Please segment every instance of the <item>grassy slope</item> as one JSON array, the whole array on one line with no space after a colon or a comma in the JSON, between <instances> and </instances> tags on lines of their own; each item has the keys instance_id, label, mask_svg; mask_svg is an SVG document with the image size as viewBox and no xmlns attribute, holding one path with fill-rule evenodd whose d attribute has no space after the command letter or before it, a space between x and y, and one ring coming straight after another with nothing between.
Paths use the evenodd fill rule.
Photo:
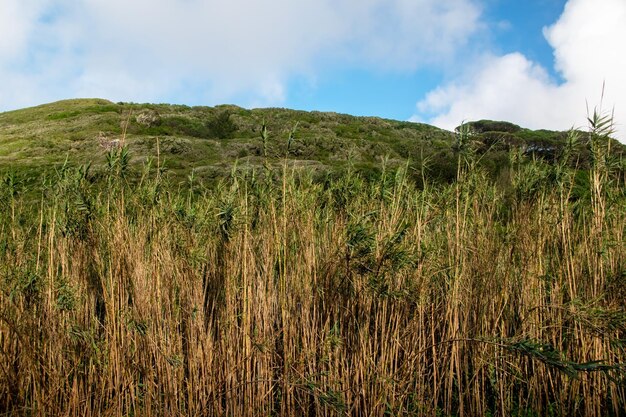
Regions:
<instances>
[{"instance_id":1,"label":"grassy slope","mask_svg":"<svg viewBox=\"0 0 626 417\"><path fill-rule=\"evenodd\" d=\"M297 125L295 137L289 150L289 157L294 165L307 167L318 173L337 171L350 165L367 174L374 174L380 170L382 160L393 166L408 162L416 176L421 171L421 161L427 160L432 175L445 179L454 178L456 162L452 150L455 136L451 133L428 125L369 117L357 117L333 113L307 112L276 108L247 110L235 106L191 107L178 105L113 103L103 99L74 99L0 114L0 171L24 171L35 174L64 162L66 158L73 164L92 162L97 166L104 162L106 153L101 143L121 139L126 119L129 120L126 138L134 167L138 168L148 158L160 157L175 178L185 178L193 167L197 176L204 179L219 178L231 170L236 161L239 166L260 166L267 162L274 165L286 154L288 133ZM550 150L563 143L564 134L557 132L521 129L513 133L484 132L475 137L476 149L489 155L480 161L493 173L508 163L508 149L512 146L545 149L547 143ZM265 121L268 127L269 139L265 147L261 138L261 127ZM138 122L144 115L154 115L159 119L151 124ZM220 126L216 126L221 116L227 120Z\"/></svg>"},{"instance_id":2,"label":"grassy slope","mask_svg":"<svg viewBox=\"0 0 626 417\"><path fill-rule=\"evenodd\" d=\"M399 160L417 155L420 147L438 145L449 141L451 134L430 126L372 118L361 118L329 113L291 111L283 109L267 109L247 110L233 106L194 107L166 105L115 104L101 99L80 99L63 101L0 114L0 164L18 169L39 168L61 163L68 157L75 163L93 162L97 164L104 161L105 152L101 145L102 138L112 140L121 138L125 120L131 112L126 141L136 163L157 155L157 137L159 141L161 155L168 161L166 165L175 172L187 172L194 167L201 176L212 177L229 170L237 159L243 164L261 165L263 150L260 132L263 121L267 122L269 133L268 153L271 158L284 156L289 131L298 123L296 138L290 152L292 158L305 165L314 165L327 168L341 166L351 157L355 164L367 165L385 156ZM206 126L224 112L230 114L229 121L235 130L227 138L219 138L219 132ZM151 126L138 124L137 116L149 113L157 113L161 122Z\"/></svg>"}]
</instances>

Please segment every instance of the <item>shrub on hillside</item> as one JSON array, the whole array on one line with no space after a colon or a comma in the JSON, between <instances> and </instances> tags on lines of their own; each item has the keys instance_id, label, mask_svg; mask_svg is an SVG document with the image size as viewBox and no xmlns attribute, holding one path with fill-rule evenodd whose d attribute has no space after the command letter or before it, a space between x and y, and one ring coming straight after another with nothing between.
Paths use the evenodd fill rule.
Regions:
<instances>
[{"instance_id":1,"label":"shrub on hillside","mask_svg":"<svg viewBox=\"0 0 626 417\"><path fill-rule=\"evenodd\" d=\"M505 132L514 133L520 131L521 127L512 123L503 121L480 120L478 121L468 122L467 125L469 126L470 132L474 133L495 132ZM460 131L460 126L455 129L456 133Z\"/></svg>"},{"instance_id":2,"label":"shrub on hillside","mask_svg":"<svg viewBox=\"0 0 626 417\"><path fill-rule=\"evenodd\" d=\"M213 118L206 123L206 127L212 137L223 139L231 138L237 130L237 126L235 124L231 119L231 114L227 111L223 111Z\"/></svg>"}]
</instances>

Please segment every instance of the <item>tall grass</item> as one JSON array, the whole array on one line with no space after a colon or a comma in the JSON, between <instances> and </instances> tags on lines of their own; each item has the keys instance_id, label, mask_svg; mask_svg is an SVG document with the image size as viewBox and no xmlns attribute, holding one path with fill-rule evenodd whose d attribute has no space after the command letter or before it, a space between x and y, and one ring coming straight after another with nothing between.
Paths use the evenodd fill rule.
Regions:
<instances>
[{"instance_id":1,"label":"tall grass","mask_svg":"<svg viewBox=\"0 0 626 417\"><path fill-rule=\"evenodd\" d=\"M589 173L572 170L567 152L556 165L515 159L506 187L495 183L476 167L474 155L466 149L467 138L459 138L457 180L452 184L415 187L404 170L384 170L380 180L366 181L352 172L333 180L317 183L285 162L281 174L240 170L213 189L204 189L191 178L187 190L175 192L165 184L159 167L133 186L126 182L127 151L115 149L107 160L107 181L95 185L88 169L61 168L47 184L38 205L20 196L13 183L3 194L0 224L0 414L85 416L262 415L416 415L579 416L625 415L626 265L626 199L622 180L600 161ZM604 139L594 130L593 141Z\"/></svg>"}]
</instances>

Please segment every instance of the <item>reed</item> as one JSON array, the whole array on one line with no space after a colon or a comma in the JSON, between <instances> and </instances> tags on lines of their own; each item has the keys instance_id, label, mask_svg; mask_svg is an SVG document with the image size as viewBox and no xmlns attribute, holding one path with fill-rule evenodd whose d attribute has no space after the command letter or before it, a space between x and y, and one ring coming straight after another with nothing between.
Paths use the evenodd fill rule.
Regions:
<instances>
[{"instance_id":1,"label":"reed","mask_svg":"<svg viewBox=\"0 0 626 417\"><path fill-rule=\"evenodd\" d=\"M109 151L107 181L95 182L88 169L61 168L47 184L39 204L28 204L12 184L2 195L0 216L0 414L79 416L331 415L586 416L623 415L626 408L625 361L626 198L623 181L605 161L581 173L566 163L549 165L534 160L514 164L505 188L480 171L462 136L458 143L458 169L455 183L413 185L404 169L384 170L380 179L367 181L351 171L336 179L317 183L285 158L281 172L239 169L217 186L207 190L191 176L186 191L170 191L157 165L157 175L147 172L141 182L131 185L125 172L128 156L126 148ZM577 176L588 175L589 193L577 193ZM602 135L592 131L594 146L599 146Z\"/></svg>"}]
</instances>

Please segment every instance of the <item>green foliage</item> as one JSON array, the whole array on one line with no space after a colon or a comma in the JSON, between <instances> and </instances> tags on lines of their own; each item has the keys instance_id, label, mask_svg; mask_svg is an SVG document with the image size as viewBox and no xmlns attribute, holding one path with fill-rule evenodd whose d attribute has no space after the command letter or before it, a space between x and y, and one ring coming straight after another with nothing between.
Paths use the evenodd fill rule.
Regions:
<instances>
[{"instance_id":1,"label":"green foliage","mask_svg":"<svg viewBox=\"0 0 626 417\"><path fill-rule=\"evenodd\" d=\"M67 282L61 281L58 285L56 297L56 308L60 311L71 311L75 308L77 301L75 291L75 289L69 284Z\"/></svg>"},{"instance_id":2,"label":"green foliage","mask_svg":"<svg viewBox=\"0 0 626 417\"><path fill-rule=\"evenodd\" d=\"M81 112L79 111L66 111L64 112L60 112L51 114L47 116L48 121L49 120L61 120L73 117L75 117L81 114Z\"/></svg>"},{"instance_id":3,"label":"green foliage","mask_svg":"<svg viewBox=\"0 0 626 417\"><path fill-rule=\"evenodd\" d=\"M213 133L210 128L199 120L192 119L184 116L167 116L162 119L162 123L157 127L152 127L148 132L153 135L182 136L188 136L205 139L213 137Z\"/></svg>"},{"instance_id":4,"label":"green foliage","mask_svg":"<svg viewBox=\"0 0 626 417\"><path fill-rule=\"evenodd\" d=\"M493 132L502 132L515 133L521 130L520 126L514 124L509 122L502 121L482 120L477 121L469 122L456 128L455 131L460 131L463 126L470 132L474 134L478 133Z\"/></svg>"},{"instance_id":5,"label":"green foliage","mask_svg":"<svg viewBox=\"0 0 626 417\"><path fill-rule=\"evenodd\" d=\"M22 271L16 270L6 275L3 287L8 288L8 295L10 299L15 299L22 296L27 306L35 305L40 301L41 291L43 285L41 276L30 268Z\"/></svg>"},{"instance_id":6,"label":"green foliage","mask_svg":"<svg viewBox=\"0 0 626 417\"><path fill-rule=\"evenodd\" d=\"M211 136L215 138L224 139L232 138L236 131L237 131L237 127L231 119L231 113L225 110L220 112L212 119L207 122L206 126L209 131Z\"/></svg>"}]
</instances>

